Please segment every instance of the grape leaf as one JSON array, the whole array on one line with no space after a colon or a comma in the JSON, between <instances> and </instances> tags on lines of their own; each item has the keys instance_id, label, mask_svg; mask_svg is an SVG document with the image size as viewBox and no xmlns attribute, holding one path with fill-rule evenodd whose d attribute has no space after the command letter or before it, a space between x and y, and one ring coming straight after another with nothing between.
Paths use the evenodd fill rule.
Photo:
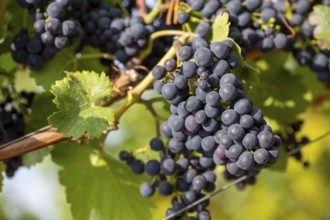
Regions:
<instances>
[{"instance_id":1,"label":"grape leaf","mask_svg":"<svg viewBox=\"0 0 330 220\"><path fill-rule=\"evenodd\" d=\"M289 54L284 52L276 52L278 53L270 54L263 59L256 62L257 66L260 71L259 75L260 79L259 83L252 85L252 89L247 90L254 103L254 105L262 109L266 116L276 120L276 121L280 126L294 122L297 118L298 114L302 113L307 107L309 103L303 96L307 93L307 89L304 83L301 75L288 71L283 65L286 61Z\"/></svg>"},{"instance_id":2,"label":"grape leaf","mask_svg":"<svg viewBox=\"0 0 330 220\"><path fill-rule=\"evenodd\" d=\"M18 65L18 64L14 62L12 58L10 53L8 52L6 53L4 53L0 55L0 67L7 72L10 72L14 70Z\"/></svg>"},{"instance_id":3,"label":"grape leaf","mask_svg":"<svg viewBox=\"0 0 330 220\"><path fill-rule=\"evenodd\" d=\"M16 91L19 92L23 91L28 92L39 93L44 92L44 89L40 86L37 85L35 79L30 76L30 72L28 69L24 69L22 70L18 70L15 74L14 84L15 86Z\"/></svg>"},{"instance_id":4,"label":"grape leaf","mask_svg":"<svg viewBox=\"0 0 330 220\"><path fill-rule=\"evenodd\" d=\"M22 156L22 165L26 167L31 167L43 161L44 157L50 154L51 150L53 149L52 146L48 146L48 147L43 148L27 153L23 155Z\"/></svg>"},{"instance_id":5,"label":"grape leaf","mask_svg":"<svg viewBox=\"0 0 330 220\"><path fill-rule=\"evenodd\" d=\"M27 133L33 132L39 129L48 125L47 117L57 110L56 106L51 101L53 97L52 96L50 92L45 92L41 94L36 94L33 100L31 108L31 113L28 120L26 120L26 127L25 129Z\"/></svg>"},{"instance_id":6,"label":"grape leaf","mask_svg":"<svg viewBox=\"0 0 330 220\"><path fill-rule=\"evenodd\" d=\"M60 181L66 188L67 202L71 204L72 215L76 219L83 220L96 219L100 220L111 219L135 220L146 219L150 219L150 210L154 205L154 201L150 198L143 198L139 193L139 185L145 180L144 176L138 176L133 174L126 165L113 159L105 158L96 153L91 146L85 145L79 145L72 142L70 143L63 143L56 146L52 153L52 158L55 163L63 167L59 174Z\"/></svg>"},{"instance_id":7,"label":"grape leaf","mask_svg":"<svg viewBox=\"0 0 330 220\"><path fill-rule=\"evenodd\" d=\"M210 40L211 42L216 41L222 41L228 38L229 32L230 23L229 22L229 14L227 13L222 13L217 16L212 25L212 35Z\"/></svg>"},{"instance_id":8,"label":"grape leaf","mask_svg":"<svg viewBox=\"0 0 330 220\"><path fill-rule=\"evenodd\" d=\"M325 49L330 50L330 28L329 30L330 24L330 7L329 7L325 5L315 5L313 8L313 12L309 14L308 20L311 24L316 26L314 29L313 34L316 39L317 39L319 47L322 49Z\"/></svg>"},{"instance_id":9,"label":"grape leaf","mask_svg":"<svg viewBox=\"0 0 330 220\"><path fill-rule=\"evenodd\" d=\"M238 78L242 80L244 82L249 86L251 84L255 84L259 82L258 70L254 65L252 62L245 61L242 55L240 46L233 40L231 39L234 44L234 46L233 53L239 58L239 62L238 67L237 67L231 71L236 74Z\"/></svg>"},{"instance_id":10,"label":"grape leaf","mask_svg":"<svg viewBox=\"0 0 330 220\"><path fill-rule=\"evenodd\" d=\"M72 74L68 73L64 79L58 81L52 86L51 91L55 96L54 102L59 110L51 115L48 119L53 127L57 128L57 131L62 132L64 136L76 139L81 137L86 131L90 139L97 138L113 123L113 113L111 108L98 106L105 103L111 96L112 87L109 78L103 73L99 75L95 72L83 71L81 72L76 72Z\"/></svg>"}]
</instances>

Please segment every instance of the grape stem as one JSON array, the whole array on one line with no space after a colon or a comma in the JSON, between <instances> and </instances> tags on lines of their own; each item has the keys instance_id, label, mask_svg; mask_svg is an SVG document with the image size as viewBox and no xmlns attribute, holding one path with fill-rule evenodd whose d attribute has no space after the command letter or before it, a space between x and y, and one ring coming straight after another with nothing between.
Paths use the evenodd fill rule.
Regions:
<instances>
[{"instance_id":1,"label":"grape stem","mask_svg":"<svg viewBox=\"0 0 330 220\"><path fill-rule=\"evenodd\" d=\"M168 3L163 4L163 0L157 0L156 6L151 10L148 14L144 15L144 22L147 24L149 24L153 22L160 12L161 12L167 9L169 5Z\"/></svg>"}]
</instances>

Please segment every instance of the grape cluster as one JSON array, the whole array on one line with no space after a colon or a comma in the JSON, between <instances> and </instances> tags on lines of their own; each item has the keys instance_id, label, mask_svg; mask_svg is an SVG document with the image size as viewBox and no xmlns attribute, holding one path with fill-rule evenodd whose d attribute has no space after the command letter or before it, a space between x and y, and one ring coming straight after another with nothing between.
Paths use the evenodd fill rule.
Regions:
<instances>
[{"instance_id":1,"label":"grape cluster","mask_svg":"<svg viewBox=\"0 0 330 220\"><path fill-rule=\"evenodd\" d=\"M83 15L80 21L85 33L84 41L88 44L100 49L103 52L114 54L119 62L125 63L143 49L145 49L148 43L148 38L154 31L154 27L151 25L145 25L143 18L141 17L122 18L120 10L113 8L104 8L97 11L92 11Z\"/></svg>"},{"instance_id":2,"label":"grape cluster","mask_svg":"<svg viewBox=\"0 0 330 220\"><path fill-rule=\"evenodd\" d=\"M12 101L9 97L8 99L0 103L0 145L4 144L20 137L24 134L24 129L25 127L23 115L17 110L12 107ZM17 169L21 166L22 162L20 156L9 159L3 161L6 166L5 172L8 177L12 177ZM22 93L21 96L22 98L26 99L27 103L26 107L30 107L34 94L32 93Z\"/></svg>"},{"instance_id":3,"label":"grape cluster","mask_svg":"<svg viewBox=\"0 0 330 220\"><path fill-rule=\"evenodd\" d=\"M229 13L230 29L229 36L242 47L242 55L245 55L249 50L257 48L263 52L268 52L275 48L293 52L294 56L300 65L307 65L317 74L318 80L329 85L330 81L330 74L329 51L314 46L307 43L314 40L315 27L309 22L308 17L312 11L313 3L307 0L287 1L237 0L210 0L206 1L200 0L187 0L187 4L191 7L190 14L186 11L180 12L178 18L180 23L185 23L189 21L190 15L194 11L200 12L203 18L214 20L218 14L225 12ZM322 1L322 4L329 6L329 1ZM301 46L301 39L304 41L303 46Z\"/></svg>"},{"instance_id":4,"label":"grape cluster","mask_svg":"<svg viewBox=\"0 0 330 220\"><path fill-rule=\"evenodd\" d=\"M138 170L146 173L153 178L152 182L145 182L140 189L142 195L148 197L154 194L156 190L162 195L174 195L172 201L172 207L167 210L166 216L183 208L204 196L204 192L212 192L215 188L216 177L214 170L217 165L226 165L226 178L238 178L244 175L251 176L244 182L239 183L238 187L242 187L246 184L253 183L255 178L262 168L268 167L275 163L279 154L278 147L281 141L279 137L272 134L272 130L267 124L260 109L253 107L252 100L243 93L243 84L232 72L239 64L239 59L233 51L235 46L231 40L209 43L201 37L195 37L189 45L182 46L178 52L178 59L169 59L165 61L163 66L155 66L152 70L152 74L155 79L154 88L170 104L171 116L160 126L160 131L163 137L170 140L167 145L159 138L152 139L150 143L151 150L159 151L160 160L153 159L146 162L137 159L127 160L128 153L121 153L120 157L128 163L134 171ZM206 201L189 210L178 217L189 216L193 219L202 219L201 215L210 217L206 209L209 203ZM197 217L192 218L190 212L197 212Z\"/></svg>"},{"instance_id":5,"label":"grape cluster","mask_svg":"<svg viewBox=\"0 0 330 220\"><path fill-rule=\"evenodd\" d=\"M124 63L137 54L140 50L145 48L148 42L148 38L154 31L153 25L145 25L143 19L139 17L123 18L122 12L119 9L110 7L109 5L100 1L83 1L77 0L73 1L63 0L56 0L50 2L45 8L42 14L39 10L34 12L34 36L30 38L27 30L23 29L15 36L11 47L14 60L19 63L24 63L33 69L40 69L45 62L53 58L56 52L76 42L81 42L82 45L90 45L99 49L103 52L114 54L119 61Z\"/></svg>"}]
</instances>

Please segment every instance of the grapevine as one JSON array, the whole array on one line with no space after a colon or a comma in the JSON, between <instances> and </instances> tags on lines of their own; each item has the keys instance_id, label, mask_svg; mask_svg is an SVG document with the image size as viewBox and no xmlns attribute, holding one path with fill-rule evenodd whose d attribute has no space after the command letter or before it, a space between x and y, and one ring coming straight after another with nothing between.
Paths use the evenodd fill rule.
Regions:
<instances>
[{"instance_id":1,"label":"grapevine","mask_svg":"<svg viewBox=\"0 0 330 220\"><path fill-rule=\"evenodd\" d=\"M165 198L167 202L161 219L213 219L220 214L212 208L213 204L211 199L234 185L240 190L253 187L266 170L284 171L283 165L293 157L306 169L314 166L304 154L303 148L329 136L329 130L321 131L313 138L303 132L308 121L306 114L311 111L326 113L329 107L330 63L330 2L323 0L272 1L260 0L173 0L144 1L90 0L5 0L0 3L0 158L3 162L6 178L14 178L21 168L38 164L49 155L53 162L63 167L59 174L61 183L65 186L74 219L150 219L152 214L144 206L152 207L155 198ZM115 149L110 148L116 133L121 131L123 122L137 105L142 105L152 117L155 122L147 125L149 133L138 141L128 141ZM86 194L91 204L76 202L82 192L71 182L73 178L92 182ZM106 198L108 194L122 199L118 205ZM130 211L123 213L117 207L126 205ZM142 125L131 123L136 133ZM101 182L103 178L106 188L103 196ZM125 135L136 140L133 133ZM132 197L132 201L126 196L128 191Z\"/></svg>"}]
</instances>

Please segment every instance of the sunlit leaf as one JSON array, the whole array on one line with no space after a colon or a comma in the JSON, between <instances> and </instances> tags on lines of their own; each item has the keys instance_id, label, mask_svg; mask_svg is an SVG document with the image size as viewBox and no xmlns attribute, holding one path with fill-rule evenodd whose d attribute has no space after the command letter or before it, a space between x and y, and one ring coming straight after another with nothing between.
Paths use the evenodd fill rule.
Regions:
<instances>
[{"instance_id":1,"label":"sunlit leaf","mask_svg":"<svg viewBox=\"0 0 330 220\"><path fill-rule=\"evenodd\" d=\"M83 71L83 72L68 73L64 79L58 81L52 86L51 91L55 96L54 102L59 110L48 118L51 125L64 134L64 136L71 137L76 140L87 132L89 138L97 138L106 131L113 121L113 113L111 108L99 106L108 100L111 96L112 87L109 78L103 73L100 75L94 72Z\"/></svg>"}]
</instances>

